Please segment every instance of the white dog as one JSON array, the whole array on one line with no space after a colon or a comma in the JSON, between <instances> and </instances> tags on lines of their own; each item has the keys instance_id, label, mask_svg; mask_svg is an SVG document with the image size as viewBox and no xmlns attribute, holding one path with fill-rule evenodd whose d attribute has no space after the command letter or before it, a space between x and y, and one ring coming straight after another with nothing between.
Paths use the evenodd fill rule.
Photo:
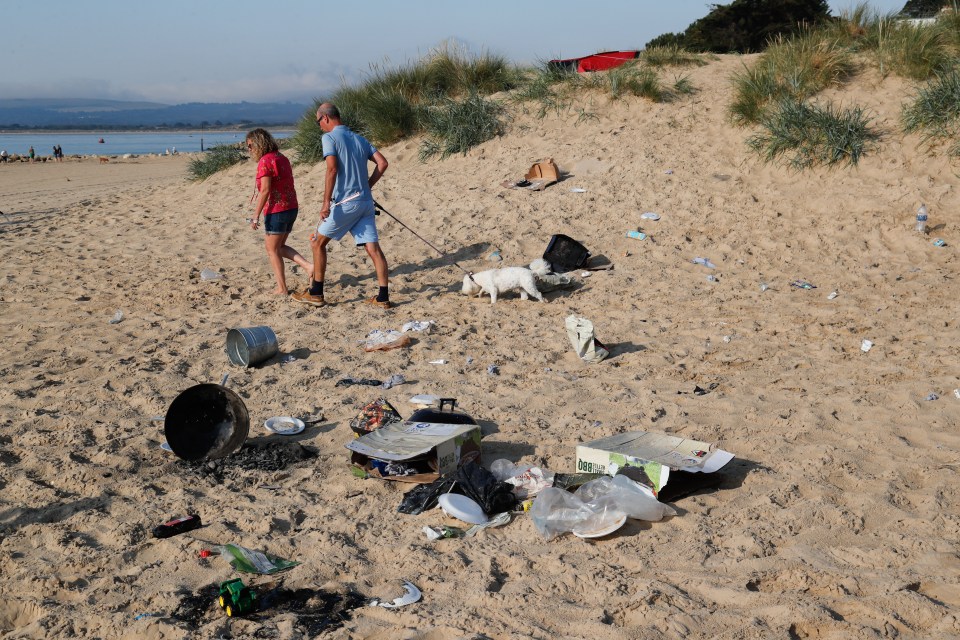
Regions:
<instances>
[{"instance_id":1,"label":"white dog","mask_svg":"<svg viewBox=\"0 0 960 640\"><path fill-rule=\"evenodd\" d=\"M491 298L491 304L495 303L499 294L509 291L520 290L520 297L524 300L528 299L528 295L539 301L544 302L542 294L537 289L534 272L529 269L521 267L508 267L500 269L492 269L473 274L464 276L462 292L467 295L479 297L483 293L488 293Z\"/></svg>"}]
</instances>

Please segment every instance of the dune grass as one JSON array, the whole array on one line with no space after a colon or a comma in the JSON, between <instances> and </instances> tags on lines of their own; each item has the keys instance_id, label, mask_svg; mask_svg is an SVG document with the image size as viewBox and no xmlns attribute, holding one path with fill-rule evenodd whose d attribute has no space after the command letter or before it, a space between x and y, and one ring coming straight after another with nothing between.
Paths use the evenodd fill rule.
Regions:
<instances>
[{"instance_id":1,"label":"dune grass","mask_svg":"<svg viewBox=\"0 0 960 640\"><path fill-rule=\"evenodd\" d=\"M422 162L439 155L442 159L459 152L465 154L469 149L502 133L503 127L501 116L504 110L503 106L497 102L475 94L459 102L449 98L436 105L425 108L422 119L426 136L420 147L419 156Z\"/></svg>"},{"instance_id":2,"label":"dune grass","mask_svg":"<svg viewBox=\"0 0 960 640\"><path fill-rule=\"evenodd\" d=\"M919 133L927 145L934 146L944 143L948 144L948 153L953 156L960 156L960 71L955 69L950 72L940 75L920 90L913 102L905 106L902 116L903 129L910 133Z\"/></svg>"},{"instance_id":3,"label":"dune grass","mask_svg":"<svg viewBox=\"0 0 960 640\"><path fill-rule=\"evenodd\" d=\"M760 124L762 131L749 139L747 144L767 162L781 161L795 169L802 169L818 165L834 165L842 163L855 166L873 141L877 139L877 134L870 125L871 121L862 108L856 107L849 109L835 108L829 104L822 106L791 98L784 98L762 117Z\"/></svg>"},{"instance_id":4,"label":"dune grass","mask_svg":"<svg viewBox=\"0 0 960 640\"><path fill-rule=\"evenodd\" d=\"M707 64L706 56L704 54L694 53L684 49L675 44L668 45L648 47L640 53L640 60L648 66L653 67L676 66L695 66L699 67Z\"/></svg>"},{"instance_id":5,"label":"dune grass","mask_svg":"<svg viewBox=\"0 0 960 640\"><path fill-rule=\"evenodd\" d=\"M387 145L423 131L426 114L434 104L448 107L451 100L470 100L472 95L484 96L513 89L522 82L523 74L503 57L485 53L477 56L470 56L463 49L447 44L439 47L420 60L393 69L383 65L373 65L369 75L361 84L350 86L344 85L331 96L317 100L300 121L292 141L300 162L314 163L322 159L321 142L322 132L315 124L315 112L320 103L328 101L338 105L344 124L367 138L376 145Z\"/></svg>"},{"instance_id":6,"label":"dune grass","mask_svg":"<svg viewBox=\"0 0 960 640\"><path fill-rule=\"evenodd\" d=\"M777 38L753 67L746 67L734 75L734 99L729 110L734 121L740 124L758 123L763 117L768 107L789 98L795 101L803 101L829 86L841 83L854 69L850 51L835 39L824 39L818 31L807 30L800 35L791 39Z\"/></svg>"},{"instance_id":7,"label":"dune grass","mask_svg":"<svg viewBox=\"0 0 960 640\"><path fill-rule=\"evenodd\" d=\"M219 145L212 147L201 156L191 160L187 169L189 178L194 181L201 181L220 171L249 159L248 155L236 144L229 145Z\"/></svg>"}]
</instances>

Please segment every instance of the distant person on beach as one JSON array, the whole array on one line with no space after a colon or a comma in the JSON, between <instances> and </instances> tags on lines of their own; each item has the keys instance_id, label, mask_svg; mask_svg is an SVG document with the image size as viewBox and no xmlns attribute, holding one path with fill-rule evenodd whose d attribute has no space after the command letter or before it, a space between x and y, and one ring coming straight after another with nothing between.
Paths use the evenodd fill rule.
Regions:
<instances>
[{"instance_id":1,"label":"distant person on beach","mask_svg":"<svg viewBox=\"0 0 960 640\"><path fill-rule=\"evenodd\" d=\"M0 162L5 163L8 161L8 153L4 148L0 153Z\"/></svg>"},{"instance_id":2,"label":"distant person on beach","mask_svg":"<svg viewBox=\"0 0 960 640\"><path fill-rule=\"evenodd\" d=\"M62 148L59 144L54 147L55 153L55 157L58 162L62 162L64 157L63 154Z\"/></svg>"},{"instance_id":3,"label":"distant person on beach","mask_svg":"<svg viewBox=\"0 0 960 640\"><path fill-rule=\"evenodd\" d=\"M278 144L266 129L258 128L249 132L246 137L246 144L252 158L257 161L256 180L257 194L254 215L250 220L250 227L255 230L259 227L261 215L265 218L265 248L277 281L277 287L271 292L277 295L288 295L283 258L293 261L311 274L314 267L300 254L285 243L298 215L298 204L291 164L287 158L279 152Z\"/></svg>"},{"instance_id":4,"label":"distant person on beach","mask_svg":"<svg viewBox=\"0 0 960 640\"><path fill-rule=\"evenodd\" d=\"M33 163L35 159L35 151L34 149L31 145L28 152L30 162Z\"/></svg>"},{"instance_id":5,"label":"distant person on beach","mask_svg":"<svg viewBox=\"0 0 960 640\"><path fill-rule=\"evenodd\" d=\"M364 301L385 310L391 308L388 290L388 264L379 244L376 226L375 209L371 189L389 167L386 158L363 137L349 130L341 121L339 110L333 104L325 103L319 106L316 116L318 125L324 133L322 137L322 151L326 165L324 193L317 232L310 237L314 263L313 278L309 289L293 295L294 300L315 306L325 305L323 288L327 259L327 245L332 240L339 240L349 232L357 246L363 245L374 264L379 288L378 295ZM368 160L376 164L373 173L368 176Z\"/></svg>"}]
</instances>

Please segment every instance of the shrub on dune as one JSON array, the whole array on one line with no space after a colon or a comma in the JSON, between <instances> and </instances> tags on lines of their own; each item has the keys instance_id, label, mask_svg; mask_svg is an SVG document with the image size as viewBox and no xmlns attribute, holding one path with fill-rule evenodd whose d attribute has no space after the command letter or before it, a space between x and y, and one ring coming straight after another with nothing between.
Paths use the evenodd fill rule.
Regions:
<instances>
[{"instance_id":1,"label":"shrub on dune","mask_svg":"<svg viewBox=\"0 0 960 640\"><path fill-rule=\"evenodd\" d=\"M192 181L201 181L220 171L247 160L249 156L237 145L218 145L211 148L201 156L191 160L188 166L188 175Z\"/></svg>"},{"instance_id":2,"label":"shrub on dune","mask_svg":"<svg viewBox=\"0 0 960 640\"><path fill-rule=\"evenodd\" d=\"M934 145L944 142L950 143L949 154L956 156L960 155L960 100L960 72L954 70L949 73L939 75L936 79L920 90L913 102L904 108L902 119L905 132L920 133L927 144Z\"/></svg>"},{"instance_id":3,"label":"shrub on dune","mask_svg":"<svg viewBox=\"0 0 960 640\"><path fill-rule=\"evenodd\" d=\"M762 132L751 137L747 143L767 162L782 160L795 169L801 169L817 165L833 165L843 162L855 166L877 135L870 125L870 119L860 107L849 109L834 108L831 104L820 106L790 98L782 100L761 119Z\"/></svg>"},{"instance_id":4,"label":"shrub on dune","mask_svg":"<svg viewBox=\"0 0 960 640\"><path fill-rule=\"evenodd\" d=\"M423 120L426 135L419 152L420 159L424 161L438 155L442 158L458 153L466 153L469 149L502 133L502 124L499 117L504 108L498 103L475 94L460 102L448 99L438 105L429 107L424 111Z\"/></svg>"}]
</instances>

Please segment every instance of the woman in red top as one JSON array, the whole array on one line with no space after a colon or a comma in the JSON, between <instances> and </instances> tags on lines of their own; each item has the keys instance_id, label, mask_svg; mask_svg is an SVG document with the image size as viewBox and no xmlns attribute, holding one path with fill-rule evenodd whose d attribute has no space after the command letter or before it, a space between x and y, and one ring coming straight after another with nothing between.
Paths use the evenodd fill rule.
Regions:
<instances>
[{"instance_id":1,"label":"woman in red top","mask_svg":"<svg viewBox=\"0 0 960 640\"><path fill-rule=\"evenodd\" d=\"M249 132L246 137L246 144L252 158L258 162L256 176L256 203L254 217L250 219L251 228L255 230L259 227L261 215L265 217L264 224L266 233L265 242L266 251L277 280L277 286L272 293L279 295L288 295L283 259L292 260L308 272L313 273L313 265L294 249L285 244L298 214L298 204L291 165L288 159L280 153L277 143L270 133L264 129L258 128Z\"/></svg>"}]
</instances>

